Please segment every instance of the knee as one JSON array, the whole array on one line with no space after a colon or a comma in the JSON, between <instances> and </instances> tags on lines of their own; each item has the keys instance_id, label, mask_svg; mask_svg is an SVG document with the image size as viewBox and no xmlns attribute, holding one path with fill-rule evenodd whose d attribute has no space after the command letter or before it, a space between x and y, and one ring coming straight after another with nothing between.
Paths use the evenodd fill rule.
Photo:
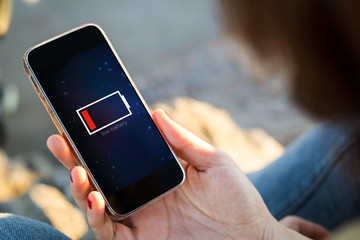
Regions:
<instances>
[{"instance_id":1,"label":"knee","mask_svg":"<svg viewBox=\"0 0 360 240\"><path fill-rule=\"evenodd\" d=\"M56 239L67 240L70 239L54 228L46 224L36 220L21 216L14 215L5 213L0 213L0 239L16 240L21 239L37 240L38 239Z\"/></svg>"}]
</instances>

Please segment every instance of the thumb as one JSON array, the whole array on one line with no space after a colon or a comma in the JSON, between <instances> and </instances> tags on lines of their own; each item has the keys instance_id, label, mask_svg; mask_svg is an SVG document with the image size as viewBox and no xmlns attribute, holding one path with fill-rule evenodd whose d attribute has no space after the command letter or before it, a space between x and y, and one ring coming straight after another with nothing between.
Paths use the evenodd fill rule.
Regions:
<instances>
[{"instance_id":1,"label":"thumb","mask_svg":"<svg viewBox=\"0 0 360 240\"><path fill-rule=\"evenodd\" d=\"M187 162L194 167L200 171L203 171L215 165L218 165L220 160L223 153L204 141L199 138L170 119L170 118L164 110L160 109L153 112L153 117L157 125L165 137L167 141L178 157Z\"/></svg>"}]
</instances>

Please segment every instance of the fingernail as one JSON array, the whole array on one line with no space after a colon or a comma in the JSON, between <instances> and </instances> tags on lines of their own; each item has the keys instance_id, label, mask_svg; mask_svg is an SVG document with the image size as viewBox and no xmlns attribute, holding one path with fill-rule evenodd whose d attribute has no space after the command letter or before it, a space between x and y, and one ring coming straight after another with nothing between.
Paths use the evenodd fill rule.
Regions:
<instances>
[{"instance_id":1,"label":"fingernail","mask_svg":"<svg viewBox=\"0 0 360 240\"><path fill-rule=\"evenodd\" d=\"M87 198L88 204L88 208L91 209L92 209L92 203L90 199L89 200L89 195Z\"/></svg>"},{"instance_id":2,"label":"fingernail","mask_svg":"<svg viewBox=\"0 0 360 240\"><path fill-rule=\"evenodd\" d=\"M70 174L69 172L71 182L73 183L72 175L72 171L74 167L73 166L70 170Z\"/></svg>"}]
</instances>

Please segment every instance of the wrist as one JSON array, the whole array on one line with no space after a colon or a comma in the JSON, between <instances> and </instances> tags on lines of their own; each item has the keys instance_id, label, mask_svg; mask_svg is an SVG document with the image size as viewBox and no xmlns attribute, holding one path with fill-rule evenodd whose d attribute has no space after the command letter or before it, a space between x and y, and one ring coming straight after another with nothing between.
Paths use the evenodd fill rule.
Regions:
<instances>
[{"instance_id":1,"label":"wrist","mask_svg":"<svg viewBox=\"0 0 360 240\"><path fill-rule=\"evenodd\" d=\"M303 235L285 226L274 218L268 211L268 214L260 219L259 220L257 226L258 224L258 231L256 231L256 237L248 238L250 239L271 240L290 240L288 239L295 240L310 240L310 239Z\"/></svg>"},{"instance_id":2,"label":"wrist","mask_svg":"<svg viewBox=\"0 0 360 240\"><path fill-rule=\"evenodd\" d=\"M290 239L294 240L307 239L305 238L294 238L292 234L287 231L286 227L282 225L267 211L266 214L258 215L256 219L250 224L243 225L238 229L236 238L240 239L259 240L286 240Z\"/></svg>"}]
</instances>

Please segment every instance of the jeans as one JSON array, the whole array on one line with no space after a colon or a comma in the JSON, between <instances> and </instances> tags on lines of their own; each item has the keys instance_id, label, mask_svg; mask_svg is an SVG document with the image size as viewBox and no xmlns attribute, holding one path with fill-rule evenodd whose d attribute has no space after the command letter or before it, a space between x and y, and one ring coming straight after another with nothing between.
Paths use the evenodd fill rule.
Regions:
<instances>
[{"instance_id":1,"label":"jeans","mask_svg":"<svg viewBox=\"0 0 360 240\"><path fill-rule=\"evenodd\" d=\"M8 214L0 214L0 240L35 240L46 239L67 240L71 239L69 238L51 226L46 224L39 221L24 217Z\"/></svg>"},{"instance_id":2,"label":"jeans","mask_svg":"<svg viewBox=\"0 0 360 240\"><path fill-rule=\"evenodd\" d=\"M285 152L280 158L261 170L247 175L260 193L273 216L279 220L288 215L296 215L320 224L328 229L332 230L347 221L360 215L360 118L335 119L317 126L301 137L287 148Z\"/></svg>"},{"instance_id":3,"label":"jeans","mask_svg":"<svg viewBox=\"0 0 360 240\"><path fill-rule=\"evenodd\" d=\"M263 169L259 171L248 174L249 178L261 194L268 208L275 218L280 219L290 214L299 216L320 224L331 230L348 220L360 215L360 148L360 119L336 119L319 125L301 137L291 145L287 149L281 157ZM70 239L58 231L46 224L28 218L11 215L3 218L0 213L0 239L18 240L25 239L35 240L40 239Z\"/></svg>"}]
</instances>

